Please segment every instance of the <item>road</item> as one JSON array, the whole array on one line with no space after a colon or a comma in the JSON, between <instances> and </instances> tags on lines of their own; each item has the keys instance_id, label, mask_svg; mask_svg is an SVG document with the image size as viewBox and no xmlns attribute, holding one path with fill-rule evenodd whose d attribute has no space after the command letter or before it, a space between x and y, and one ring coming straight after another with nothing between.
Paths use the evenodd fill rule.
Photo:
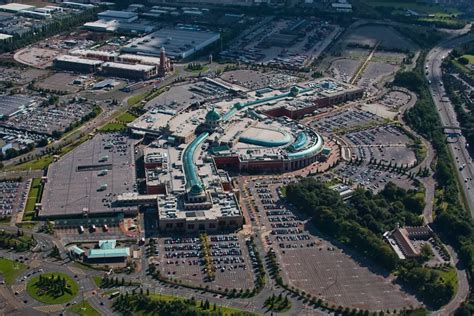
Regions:
<instances>
[{"instance_id":1,"label":"road","mask_svg":"<svg viewBox=\"0 0 474 316\"><path fill-rule=\"evenodd\" d=\"M442 81L442 72L441 65L443 60L450 52L453 48L474 39L474 35L468 35L446 41L431 50L428 54L425 61L425 70L428 72L426 76L430 83L429 87L432 97L440 116L443 126L453 126L458 127L460 126L455 113L453 105L449 102L442 102L442 96L446 94ZM459 180L460 186L464 194L466 206L474 218L474 169L472 164L472 160L466 148L466 142L464 137L460 137L456 142L450 142L447 144L452 156L456 158L456 172ZM461 170L461 166L466 166Z\"/></svg>"},{"instance_id":2,"label":"road","mask_svg":"<svg viewBox=\"0 0 474 316\"><path fill-rule=\"evenodd\" d=\"M442 96L446 94L442 80L442 72L441 65L444 58L450 53L453 48L466 42L474 40L474 35L470 34L445 41L434 48L427 54L425 61L425 66L426 76L430 83L429 88L432 97L439 114L443 126L454 126L459 127L459 123L456 116L452 102L442 102ZM455 169L462 190L465 198L466 207L468 208L472 216L474 216L474 200L473 177L474 171L471 158L466 148L466 142L464 137L460 137L456 142L449 142L447 145L453 157L457 157ZM457 259L457 255L452 248L448 248L456 266L458 284L458 289L454 297L450 302L440 310L432 313L434 315L453 315L462 302L466 300L469 294L469 283L465 269ZM459 167L466 165L461 171Z\"/></svg>"}]
</instances>

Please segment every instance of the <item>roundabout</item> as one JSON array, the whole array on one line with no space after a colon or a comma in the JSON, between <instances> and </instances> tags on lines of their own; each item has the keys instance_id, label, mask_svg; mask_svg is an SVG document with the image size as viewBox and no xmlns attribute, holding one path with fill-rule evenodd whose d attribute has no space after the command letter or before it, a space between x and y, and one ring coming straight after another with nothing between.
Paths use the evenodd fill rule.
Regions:
<instances>
[{"instance_id":1,"label":"roundabout","mask_svg":"<svg viewBox=\"0 0 474 316\"><path fill-rule=\"evenodd\" d=\"M63 304L73 299L77 295L79 288L77 283L65 273L56 272L54 273L44 273L34 277L29 280L26 288L29 295L36 300L45 304Z\"/></svg>"}]
</instances>

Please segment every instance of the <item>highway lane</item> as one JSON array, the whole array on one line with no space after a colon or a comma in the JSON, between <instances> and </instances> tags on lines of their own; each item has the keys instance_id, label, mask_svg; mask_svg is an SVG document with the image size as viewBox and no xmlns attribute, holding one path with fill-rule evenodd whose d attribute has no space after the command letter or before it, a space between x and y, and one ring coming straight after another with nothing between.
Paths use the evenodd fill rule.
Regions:
<instances>
[{"instance_id":1,"label":"highway lane","mask_svg":"<svg viewBox=\"0 0 474 316\"><path fill-rule=\"evenodd\" d=\"M425 61L425 66L426 76L430 83L428 87L441 119L443 126L451 126L458 127L460 126L455 113L453 105L449 102L443 102L442 97L446 94L442 80L442 74L441 65L443 60L450 52L453 48L469 41L474 40L474 35L467 35L446 41L431 50L428 54ZM464 137L459 137L458 141L449 142L448 147L456 161L456 173L458 177L460 185L465 197L466 205L474 218L474 166L466 148L466 141Z\"/></svg>"},{"instance_id":2,"label":"highway lane","mask_svg":"<svg viewBox=\"0 0 474 316\"><path fill-rule=\"evenodd\" d=\"M443 60L451 51L455 47L474 39L474 35L470 35L459 37L444 42L431 50L428 54L425 60L425 74L429 82L429 88L432 98L440 116L443 126L452 126L459 127L459 123L456 116L453 105L449 102L442 101L445 90L442 81L442 72L441 65ZM473 202L474 204L473 173L473 168L472 161L466 148L466 140L462 136L455 142L448 143L448 147L456 161L455 170L465 197L467 207L473 217L474 213ZM458 259L457 255L451 247L448 248L455 264L458 282L458 289L453 299L441 309L432 313L432 315L453 315L462 302L466 300L470 289L466 271Z\"/></svg>"}]
</instances>

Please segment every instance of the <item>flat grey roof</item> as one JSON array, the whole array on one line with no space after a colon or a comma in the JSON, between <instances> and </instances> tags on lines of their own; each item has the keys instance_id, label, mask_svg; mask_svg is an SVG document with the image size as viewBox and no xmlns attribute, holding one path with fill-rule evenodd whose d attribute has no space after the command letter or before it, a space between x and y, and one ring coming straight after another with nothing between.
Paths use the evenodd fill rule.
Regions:
<instances>
[{"instance_id":1,"label":"flat grey roof","mask_svg":"<svg viewBox=\"0 0 474 316\"><path fill-rule=\"evenodd\" d=\"M144 37L136 39L130 44L124 47L121 51L133 53L138 53L155 56L159 56L161 47L164 47L167 55L174 57L182 57L196 50L196 51L219 39L219 33L197 30L165 28L154 32Z\"/></svg>"},{"instance_id":2,"label":"flat grey roof","mask_svg":"<svg viewBox=\"0 0 474 316\"><path fill-rule=\"evenodd\" d=\"M19 110L28 106L34 102L34 100L26 96L18 95L0 95L0 116L9 116Z\"/></svg>"},{"instance_id":3,"label":"flat grey roof","mask_svg":"<svg viewBox=\"0 0 474 316\"><path fill-rule=\"evenodd\" d=\"M133 146L133 141L124 136L116 134L100 134L81 145L73 151L67 154L58 161L50 165L48 172L48 181L45 186L42 201L42 209L39 214L42 217L63 217L81 215L85 212L91 214L128 212L133 210L129 208L116 207L114 203L118 194L129 192L133 192L135 181ZM103 170L108 170L105 174Z\"/></svg>"}]
</instances>

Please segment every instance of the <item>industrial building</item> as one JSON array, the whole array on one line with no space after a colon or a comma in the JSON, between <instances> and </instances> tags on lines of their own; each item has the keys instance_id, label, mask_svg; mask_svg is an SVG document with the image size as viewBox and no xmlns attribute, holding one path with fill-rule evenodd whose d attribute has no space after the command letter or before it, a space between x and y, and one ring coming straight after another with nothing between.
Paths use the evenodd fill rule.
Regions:
<instances>
[{"instance_id":1,"label":"industrial building","mask_svg":"<svg viewBox=\"0 0 474 316\"><path fill-rule=\"evenodd\" d=\"M116 77L120 77L132 79L137 80L147 80L158 75L158 68L152 65L136 64L130 64L111 62L103 63L101 68L104 75Z\"/></svg>"},{"instance_id":2,"label":"industrial building","mask_svg":"<svg viewBox=\"0 0 474 316\"><path fill-rule=\"evenodd\" d=\"M114 20L120 22L125 22L130 23L136 21L138 18L138 14L134 12L124 11L120 11L108 10L97 14L98 18L104 20Z\"/></svg>"},{"instance_id":3,"label":"industrial building","mask_svg":"<svg viewBox=\"0 0 474 316\"><path fill-rule=\"evenodd\" d=\"M0 33L0 42L5 41L11 40L13 37L12 35Z\"/></svg>"},{"instance_id":4,"label":"industrial building","mask_svg":"<svg viewBox=\"0 0 474 316\"><path fill-rule=\"evenodd\" d=\"M36 105L36 101L29 97L21 95L0 95L0 120L6 120L11 117L15 116L16 114Z\"/></svg>"},{"instance_id":5,"label":"industrial building","mask_svg":"<svg viewBox=\"0 0 474 316\"><path fill-rule=\"evenodd\" d=\"M35 6L17 3L6 3L8 4L0 5L0 11L1 11L12 13L18 13L24 10L34 10L35 8Z\"/></svg>"},{"instance_id":6,"label":"industrial building","mask_svg":"<svg viewBox=\"0 0 474 316\"><path fill-rule=\"evenodd\" d=\"M161 47L165 48L167 53L171 58L178 59L187 58L198 51L203 49L214 43L220 39L220 34L214 32L204 31L197 29L173 28L164 28L146 36L136 39L122 49L123 52L130 53L153 56L159 56Z\"/></svg>"},{"instance_id":7,"label":"industrial building","mask_svg":"<svg viewBox=\"0 0 474 316\"><path fill-rule=\"evenodd\" d=\"M92 73L97 71L99 67L102 63L102 61L93 59L88 59L80 57L68 55L62 55L55 58L53 64L54 68L65 70L86 73Z\"/></svg>"}]
</instances>

